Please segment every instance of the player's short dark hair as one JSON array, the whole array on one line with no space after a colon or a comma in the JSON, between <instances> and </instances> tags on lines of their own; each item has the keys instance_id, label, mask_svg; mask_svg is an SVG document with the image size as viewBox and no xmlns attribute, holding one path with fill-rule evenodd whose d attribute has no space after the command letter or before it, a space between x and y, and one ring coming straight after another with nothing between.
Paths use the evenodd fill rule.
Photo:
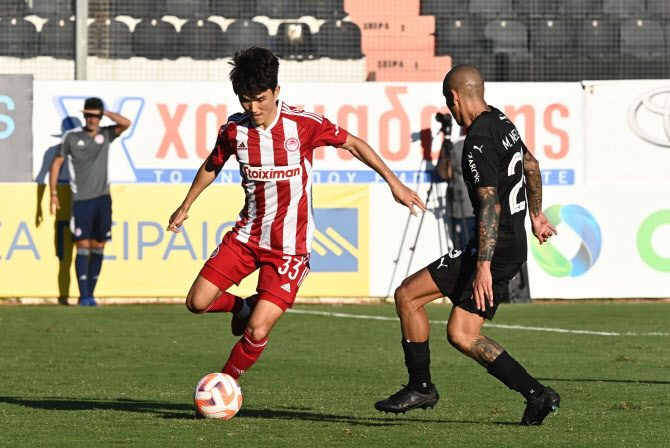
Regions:
<instances>
[{"instance_id":1,"label":"player's short dark hair","mask_svg":"<svg viewBox=\"0 0 670 448\"><path fill-rule=\"evenodd\" d=\"M84 107L85 110L96 110L96 109L101 111L101 113L104 112L104 104L102 100L100 98L96 97L90 97L85 100Z\"/></svg>"},{"instance_id":2,"label":"player's short dark hair","mask_svg":"<svg viewBox=\"0 0 670 448\"><path fill-rule=\"evenodd\" d=\"M232 83L234 92L238 97L255 98L261 93L269 89L274 91L278 84L278 72L279 62L276 56L269 50L265 48L252 47L245 50L237 51L234 56L231 64L233 68L230 73L229 78Z\"/></svg>"}]
</instances>

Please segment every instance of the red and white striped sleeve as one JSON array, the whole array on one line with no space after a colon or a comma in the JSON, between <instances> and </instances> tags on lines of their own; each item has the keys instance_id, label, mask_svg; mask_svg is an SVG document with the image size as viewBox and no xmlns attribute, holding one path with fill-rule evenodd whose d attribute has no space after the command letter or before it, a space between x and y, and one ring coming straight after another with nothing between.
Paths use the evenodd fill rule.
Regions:
<instances>
[{"instance_id":1,"label":"red and white striped sleeve","mask_svg":"<svg viewBox=\"0 0 670 448\"><path fill-rule=\"evenodd\" d=\"M233 153L232 145L230 144L229 133L230 122L220 128L215 146L211 153L211 159L213 163L217 166L221 166L225 164L225 163Z\"/></svg>"}]
</instances>

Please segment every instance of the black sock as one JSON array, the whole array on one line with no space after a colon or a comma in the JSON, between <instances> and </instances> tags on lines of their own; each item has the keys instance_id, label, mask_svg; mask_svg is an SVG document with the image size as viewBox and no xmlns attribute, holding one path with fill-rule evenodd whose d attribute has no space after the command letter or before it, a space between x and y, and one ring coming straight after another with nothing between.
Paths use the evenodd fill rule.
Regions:
<instances>
[{"instance_id":1,"label":"black sock","mask_svg":"<svg viewBox=\"0 0 670 448\"><path fill-rule=\"evenodd\" d=\"M80 293L80 298L83 299L90 297L89 288L88 268L90 249L88 248L76 248L75 266L75 270Z\"/></svg>"},{"instance_id":2,"label":"black sock","mask_svg":"<svg viewBox=\"0 0 670 448\"><path fill-rule=\"evenodd\" d=\"M536 398L544 391L544 386L535 379L513 358L504 350L487 368L488 373L504 383L507 387L520 393L528 400Z\"/></svg>"},{"instance_id":3,"label":"black sock","mask_svg":"<svg viewBox=\"0 0 670 448\"><path fill-rule=\"evenodd\" d=\"M413 390L424 393L428 391L431 385L430 364L430 353L428 340L421 342L412 342L403 339L402 342L405 358L405 362L409 375L409 382L408 387Z\"/></svg>"}]
</instances>

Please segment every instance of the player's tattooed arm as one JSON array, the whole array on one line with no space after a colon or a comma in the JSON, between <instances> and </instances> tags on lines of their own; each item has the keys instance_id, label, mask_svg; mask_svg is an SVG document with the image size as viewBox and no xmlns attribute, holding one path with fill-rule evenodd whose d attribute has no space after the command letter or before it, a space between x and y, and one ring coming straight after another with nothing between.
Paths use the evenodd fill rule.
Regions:
<instances>
[{"instance_id":1,"label":"player's tattooed arm","mask_svg":"<svg viewBox=\"0 0 670 448\"><path fill-rule=\"evenodd\" d=\"M497 244L499 222L500 206L496 187L479 187L477 193L480 202L479 227L479 238L478 261L491 261Z\"/></svg>"},{"instance_id":2,"label":"player's tattooed arm","mask_svg":"<svg viewBox=\"0 0 670 448\"><path fill-rule=\"evenodd\" d=\"M504 350L497 342L490 339L485 336L480 334L473 342L470 348L470 356L483 366L488 367Z\"/></svg>"},{"instance_id":3,"label":"player's tattooed arm","mask_svg":"<svg viewBox=\"0 0 670 448\"><path fill-rule=\"evenodd\" d=\"M529 207L529 211L532 217L538 217L542 212L542 180L538 160L529 152L524 153L524 171L526 179L526 188Z\"/></svg>"},{"instance_id":4,"label":"player's tattooed arm","mask_svg":"<svg viewBox=\"0 0 670 448\"><path fill-rule=\"evenodd\" d=\"M557 234L555 227L549 222L542 209L542 183L541 174L538 161L530 152L525 152L524 157L524 172L526 180L526 189L529 209L529 213L531 220L533 233L541 244L547 242L549 237Z\"/></svg>"}]
</instances>

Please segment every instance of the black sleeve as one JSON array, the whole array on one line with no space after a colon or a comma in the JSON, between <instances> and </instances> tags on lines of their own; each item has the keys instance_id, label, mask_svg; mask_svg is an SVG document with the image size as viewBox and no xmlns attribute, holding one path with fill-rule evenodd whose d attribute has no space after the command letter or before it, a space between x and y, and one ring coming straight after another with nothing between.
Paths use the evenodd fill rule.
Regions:
<instances>
[{"instance_id":1,"label":"black sleeve","mask_svg":"<svg viewBox=\"0 0 670 448\"><path fill-rule=\"evenodd\" d=\"M498 188L498 167L500 159L497 151L491 138L479 136L470 136L466 139L463 153L466 169L469 167L470 174L475 192L479 187L494 187Z\"/></svg>"}]
</instances>

